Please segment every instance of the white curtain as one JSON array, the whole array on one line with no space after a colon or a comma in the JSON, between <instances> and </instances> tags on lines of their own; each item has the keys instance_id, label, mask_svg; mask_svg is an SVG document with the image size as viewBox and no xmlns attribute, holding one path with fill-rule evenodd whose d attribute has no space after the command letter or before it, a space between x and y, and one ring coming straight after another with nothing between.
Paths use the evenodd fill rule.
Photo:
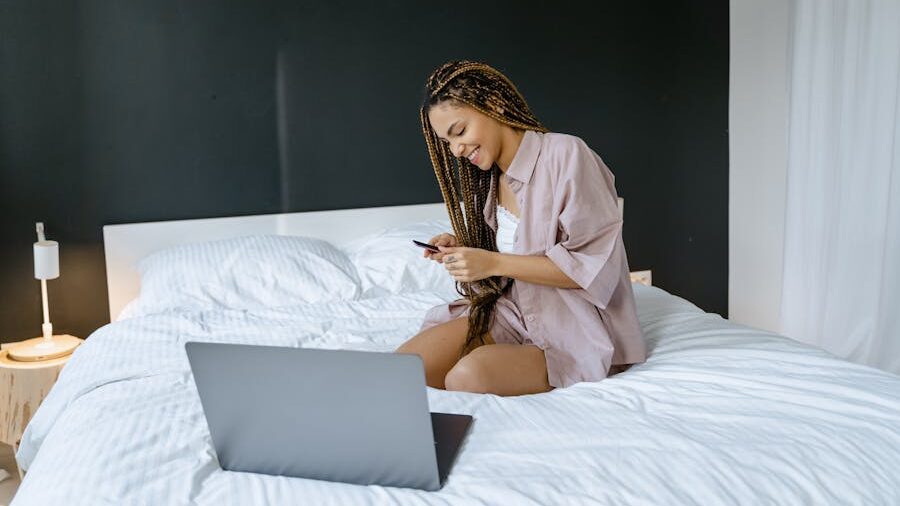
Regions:
<instances>
[{"instance_id":1,"label":"white curtain","mask_svg":"<svg viewBox=\"0 0 900 506\"><path fill-rule=\"evenodd\" d=\"M900 374L900 0L794 0L790 23L788 149L784 266L780 332L795 339L818 346L846 359Z\"/></svg>"}]
</instances>

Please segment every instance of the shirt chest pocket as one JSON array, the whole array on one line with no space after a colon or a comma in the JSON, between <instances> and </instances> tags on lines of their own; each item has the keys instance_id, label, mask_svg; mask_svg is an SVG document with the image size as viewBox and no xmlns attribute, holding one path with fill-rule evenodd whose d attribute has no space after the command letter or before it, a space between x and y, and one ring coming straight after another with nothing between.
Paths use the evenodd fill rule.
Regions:
<instances>
[{"instance_id":1,"label":"shirt chest pocket","mask_svg":"<svg viewBox=\"0 0 900 506\"><path fill-rule=\"evenodd\" d=\"M523 254L536 255L544 255L547 249L556 243L557 231L557 220L553 218L552 197L538 193L531 195L525 199L525 205L527 209L523 208L517 232L522 245Z\"/></svg>"},{"instance_id":2,"label":"shirt chest pocket","mask_svg":"<svg viewBox=\"0 0 900 506\"><path fill-rule=\"evenodd\" d=\"M519 223L516 228L513 238L514 244L517 245L517 253L525 255L543 255L546 249L547 235L546 227L540 217L536 220L532 217L522 213Z\"/></svg>"}]
</instances>

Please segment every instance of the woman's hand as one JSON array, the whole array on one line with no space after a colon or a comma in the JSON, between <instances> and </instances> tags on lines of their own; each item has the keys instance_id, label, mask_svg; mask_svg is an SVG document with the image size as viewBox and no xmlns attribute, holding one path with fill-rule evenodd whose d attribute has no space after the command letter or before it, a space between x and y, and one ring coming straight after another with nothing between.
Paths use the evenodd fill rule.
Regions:
<instances>
[{"instance_id":1,"label":"woman's hand","mask_svg":"<svg viewBox=\"0 0 900 506\"><path fill-rule=\"evenodd\" d=\"M446 269L456 281L469 282L481 280L495 275L499 259L499 253L478 248L460 247L451 247L439 246L444 259L443 263Z\"/></svg>"},{"instance_id":2,"label":"woman's hand","mask_svg":"<svg viewBox=\"0 0 900 506\"><path fill-rule=\"evenodd\" d=\"M427 243L436 246L455 247L459 245L457 239L454 235L447 233L443 233L433 238ZM427 249L423 252L425 257L443 263L442 260L444 253L440 252L433 252Z\"/></svg>"}]
</instances>

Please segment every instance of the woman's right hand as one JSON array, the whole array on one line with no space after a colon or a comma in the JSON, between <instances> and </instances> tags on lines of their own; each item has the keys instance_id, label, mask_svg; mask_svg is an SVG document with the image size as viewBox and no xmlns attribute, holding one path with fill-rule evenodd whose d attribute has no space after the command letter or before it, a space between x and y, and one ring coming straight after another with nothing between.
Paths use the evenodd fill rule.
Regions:
<instances>
[{"instance_id":1,"label":"woman's right hand","mask_svg":"<svg viewBox=\"0 0 900 506\"><path fill-rule=\"evenodd\" d=\"M454 247L459 246L457 239L454 235L447 233L442 233L428 241L428 244L435 246ZM443 263L442 259L445 253L439 252L433 252L426 249L424 252L424 256L440 263Z\"/></svg>"}]
</instances>

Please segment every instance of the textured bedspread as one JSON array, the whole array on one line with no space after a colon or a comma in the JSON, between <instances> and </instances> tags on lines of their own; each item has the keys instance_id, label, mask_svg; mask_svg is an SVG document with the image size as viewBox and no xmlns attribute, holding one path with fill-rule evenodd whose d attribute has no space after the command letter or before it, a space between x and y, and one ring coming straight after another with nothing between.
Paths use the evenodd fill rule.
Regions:
<instances>
[{"instance_id":1,"label":"textured bedspread","mask_svg":"<svg viewBox=\"0 0 900 506\"><path fill-rule=\"evenodd\" d=\"M13 505L134 504L170 505L277 504L495 504L499 505L632 504L900 504L900 376L834 358L826 353L773 334L734 324L657 288L634 285L639 314L650 352L647 362L599 383L581 383L544 394L509 398L427 389L431 411L470 413L476 418L443 490L431 492L222 471L218 465L182 344L187 340L390 351L416 332L427 309L446 300L432 292L259 311L217 311L171 313L129 318L100 328L78 349L26 431L17 458L28 471Z\"/></svg>"}]
</instances>

